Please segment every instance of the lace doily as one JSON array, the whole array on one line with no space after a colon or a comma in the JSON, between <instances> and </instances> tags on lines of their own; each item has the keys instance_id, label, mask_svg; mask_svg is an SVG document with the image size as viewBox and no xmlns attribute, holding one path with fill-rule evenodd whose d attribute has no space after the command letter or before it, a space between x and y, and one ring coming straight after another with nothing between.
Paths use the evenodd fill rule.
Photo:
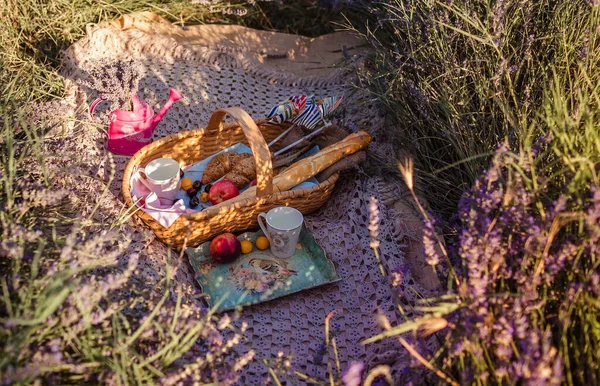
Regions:
<instances>
[{"instance_id":1,"label":"lace doily","mask_svg":"<svg viewBox=\"0 0 600 386\"><path fill-rule=\"evenodd\" d=\"M257 61L255 50L230 44L207 47L198 43L201 36L196 33L193 41L186 43L185 36L176 38L168 34L152 33L132 28L122 30L112 25L89 30L88 36L69 48L64 57L64 74L70 84L70 89L79 104L91 103L94 90L81 89L74 81L83 77L81 67L91 62L105 58L133 59L141 65L142 76L138 95L157 111L167 98L169 87L178 88L185 97L170 109L154 133L154 139L171 133L204 126L215 109L234 105L242 107L254 117L264 117L269 108L293 95L309 93L319 96L345 95L344 101L337 118L340 124L355 131L362 129L369 131L375 139L369 150L377 153L379 159L394 160L392 146L384 142L386 129L383 118L364 93L352 91L343 72L328 63L318 76L313 69L310 77L298 77L298 65L287 73L282 65L273 66ZM240 320L249 324L247 345L255 348L261 358L275 358L280 350L294 355L293 368L318 379L325 379L327 367L319 363L320 347L324 339L324 320L331 311L339 310L332 321L343 369L352 361L363 361L367 367L389 363L397 377L410 364L405 352L393 339L366 346L360 344L361 340L380 332L375 316L376 310L384 311L393 325L401 321L394 304L394 289L380 273L377 261L369 245L367 202L372 195L386 203L394 202L390 197L399 196L398 186L386 183L381 179L358 170L343 175L328 203L317 213L306 216L306 224L334 263L342 281L244 309ZM140 220L133 218L123 227L132 227L141 235L131 248L141 254L140 269L149 280L158 280L164 276L166 264L171 264L175 283L185 283L191 296L197 291L191 266L173 254L171 261L166 246L153 238ZM100 155L105 160L96 165L98 175L107 180L114 163L116 174L110 188L113 195L102 202L101 220L118 215L121 209L120 184L127 158L107 156L105 131L90 130L71 144L83 153ZM404 257L419 237L397 211L381 203L380 210L381 255L389 272L406 263ZM269 375L265 366L255 360L242 375L242 384L261 384ZM342 43L336 34L328 47L326 36L319 43L319 49L332 52ZM402 276L402 285L426 292L407 273ZM401 300L407 305L417 299L413 291L405 291Z\"/></svg>"}]
</instances>

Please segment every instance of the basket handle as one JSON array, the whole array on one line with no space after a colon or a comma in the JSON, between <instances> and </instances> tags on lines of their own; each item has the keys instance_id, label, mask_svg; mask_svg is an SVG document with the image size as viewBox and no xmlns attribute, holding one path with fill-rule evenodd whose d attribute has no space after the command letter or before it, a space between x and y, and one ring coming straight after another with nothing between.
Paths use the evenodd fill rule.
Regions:
<instances>
[{"instance_id":1,"label":"basket handle","mask_svg":"<svg viewBox=\"0 0 600 386\"><path fill-rule=\"evenodd\" d=\"M256 166L257 186L256 196L261 197L273 194L273 174L271 154L264 138L259 128L249 114L239 107L230 107L217 110L211 115L206 129L208 133L213 134L222 130L223 124L223 120L227 114L230 116L240 125L252 151Z\"/></svg>"}]
</instances>

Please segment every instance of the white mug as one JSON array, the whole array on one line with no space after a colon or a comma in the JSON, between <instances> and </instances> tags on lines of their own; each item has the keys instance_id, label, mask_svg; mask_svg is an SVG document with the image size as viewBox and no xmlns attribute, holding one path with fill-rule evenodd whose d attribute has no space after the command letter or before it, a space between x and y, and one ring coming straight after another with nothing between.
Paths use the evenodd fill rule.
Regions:
<instances>
[{"instance_id":1,"label":"white mug","mask_svg":"<svg viewBox=\"0 0 600 386\"><path fill-rule=\"evenodd\" d=\"M169 200L173 202L178 191L180 183L180 166L178 162L171 158L158 158L148 163L144 169L140 171L140 180L150 191L155 193L160 200Z\"/></svg>"},{"instance_id":2,"label":"white mug","mask_svg":"<svg viewBox=\"0 0 600 386\"><path fill-rule=\"evenodd\" d=\"M282 206L271 209L268 213L260 213L258 216L258 223L265 235L269 240L272 254L277 257L282 258L288 258L293 255L299 238L303 223L303 215L296 208ZM262 222L266 220L266 225Z\"/></svg>"}]
</instances>

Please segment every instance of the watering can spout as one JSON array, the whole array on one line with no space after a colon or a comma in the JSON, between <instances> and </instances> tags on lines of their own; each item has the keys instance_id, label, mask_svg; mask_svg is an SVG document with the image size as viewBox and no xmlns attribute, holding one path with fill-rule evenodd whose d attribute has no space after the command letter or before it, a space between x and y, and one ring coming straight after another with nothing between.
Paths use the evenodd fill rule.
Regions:
<instances>
[{"instance_id":1,"label":"watering can spout","mask_svg":"<svg viewBox=\"0 0 600 386\"><path fill-rule=\"evenodd\" d=\"M171 88L169 98L162 108L160 110L155 116L153 120L153 125L155 126L161 121L163 117L175 101L176 101L182 98L182 94L177 90L173 88Z\"/></svg>"}]
</instances>

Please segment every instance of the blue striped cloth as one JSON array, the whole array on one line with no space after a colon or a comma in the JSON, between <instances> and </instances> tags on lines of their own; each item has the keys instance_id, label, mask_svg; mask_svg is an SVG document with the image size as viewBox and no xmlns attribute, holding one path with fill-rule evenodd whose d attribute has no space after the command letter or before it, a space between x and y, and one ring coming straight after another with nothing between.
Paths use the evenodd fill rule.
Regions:
<instances>
[{"instance_id":1,"label":"blue striped cloth","mask_svg":"<svg viewBox=\"0 0 600 386\"><path fill-rule=\"evenodd\" d=\"M301 125L311 130L323 119L324 115L324 111L322 105L315 103L314 96L310 96L307 101L305 108L301 111L299 115L295 117L291 122L295 124Z\"/></svg>"}]
</instances>

